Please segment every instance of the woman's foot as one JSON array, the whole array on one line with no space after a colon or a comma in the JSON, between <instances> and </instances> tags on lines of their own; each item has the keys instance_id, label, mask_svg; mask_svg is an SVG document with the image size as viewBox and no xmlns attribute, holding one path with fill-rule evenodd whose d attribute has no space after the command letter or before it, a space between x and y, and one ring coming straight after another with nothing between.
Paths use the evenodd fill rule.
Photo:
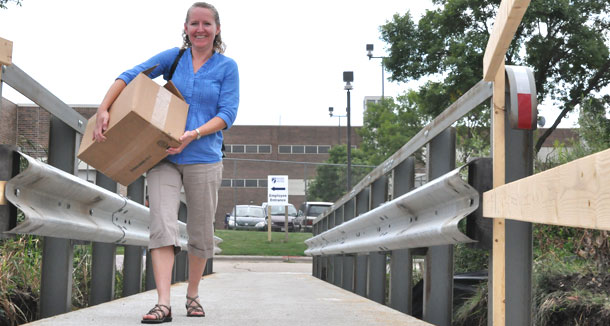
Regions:
<instances>
[{"instance_id":1,"label":"woman's foot","mask_svg":"<svg viewBox=\"0 0 610 326\"><path fill-rule=\"evenodd\" d=\"M187 310L187 317L205 317L205 313L202 306L201 305L198 300L199 296L198 295L194 297L189 297L187 294L186 298L187 300L185 306Z\"/></svg>"},{"instance_id":2,"label":"woman's foot","mask_svg":"<svg viewBox=\"0 0 610 326\"><path fill-rule=\"evenodd\" d=\"M156 304L147 314L143 316L141 323L154 324L168 322L172 321L171 311L171 307L161 304Z\"/></svg>"}]
</instances>

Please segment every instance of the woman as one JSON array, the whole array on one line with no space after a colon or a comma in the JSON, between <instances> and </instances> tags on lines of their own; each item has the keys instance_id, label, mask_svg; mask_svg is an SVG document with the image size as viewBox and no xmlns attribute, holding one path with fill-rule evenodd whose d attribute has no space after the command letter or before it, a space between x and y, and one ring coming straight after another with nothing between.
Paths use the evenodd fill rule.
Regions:
<instances>
[{"instance_id":1,"label":"woman","mask_svg":"<svg viewBox=\"0 0 610 326\"><path fill-rule=\"evenodd\" d=\"M158 302L142 319L142 323L161 323L171 321L170 289L175 250L179 250L177 219L181 189L184 185L187 204L187 218L189 273L186 300L187 317L204 317L205 313L199 301L198 288L207 260L213 256L213 223L217 202L217 196L222 176L222 130L230 127L235 120L239 99L239 81L237 65L233 60L223 55L224 45L221 39L219 15L216 9L210 4L198 2L191 6L187 12L183 35L185 52L179 59L172 80L190 106L184 134L180 138L181 146L167 149L168 157L150 170L147 175L151 222L149 248L151 252L153 270L157 288ZM98 110L94 139L102 143L105 139L104 132L108 123L108 108L127 84L141 72L153 66L158 65L149 76L153 78L163 74L166 79L179 53L178 47L160 53L143 63L121 74L108 91Z\"/></svg>"}]
</instances>

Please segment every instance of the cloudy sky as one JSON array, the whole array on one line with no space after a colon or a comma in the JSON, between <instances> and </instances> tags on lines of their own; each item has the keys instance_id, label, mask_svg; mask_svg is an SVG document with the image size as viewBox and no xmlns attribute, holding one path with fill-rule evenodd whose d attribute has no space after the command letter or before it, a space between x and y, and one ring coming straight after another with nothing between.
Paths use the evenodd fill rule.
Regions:
<instances>
[{"instance_id":1,"label":"cloudy sky","mask_svg":"<svg viewBox=\"0 0 610 326\"><path fill-rule=\"evenodd\" d=\"M371 42L375 47L374 56L385 55L385 45L380 39L379 27L389 21L395 13L405 14L409 9L416 20L432 5L430 0L411 1L399 0L368 1L354 0L321 0L299 1L264 0L255 1L237 0L211 1L219 9L223 39L227 45L226 55L236 60L240 69L241 101L236 124L273 125L337 125L338 119L329 117L327 108L333 106L336 114L345 114L346 98L342 76L343 71L354 71L354 88L351 92L352 125L362 125L364 96L381 96L381 67L379 59L368 60L364 46ZM0 10L0 37L14 41L13 62L67 104L99 104L112 81L123 71L168 48L181 45L181 35L186 11L193 1L129 0L84 1L80 0L23 0L21 8L9 2L8 9ZM391 83L385 80L385 96L396 96L418 83L403 84ZM2 96L16 103L32 103L5 84ZM345 126L345 117L340 123Z\"/></svg>"}]
</instances>

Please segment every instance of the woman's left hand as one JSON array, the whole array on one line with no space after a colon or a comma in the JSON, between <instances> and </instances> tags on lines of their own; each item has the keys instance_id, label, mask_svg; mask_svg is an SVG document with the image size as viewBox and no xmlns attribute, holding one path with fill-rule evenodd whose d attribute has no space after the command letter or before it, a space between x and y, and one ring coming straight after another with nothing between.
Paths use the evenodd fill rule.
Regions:
<instances>
[{"instance_id":1,"label":"woman's left hand","mask_svg":"<svg viewBox=\"0 0 610 326\"><path fill-rule=\"evenodd\" d=\"M191 142L197 138L197 133L194 131L185 131L185 132L179 139L180 143L182 144L178 147L171 147L166 150L166 151L169 155L173 155L181 153L184 148Z\"/></svg>"}]
</instances>

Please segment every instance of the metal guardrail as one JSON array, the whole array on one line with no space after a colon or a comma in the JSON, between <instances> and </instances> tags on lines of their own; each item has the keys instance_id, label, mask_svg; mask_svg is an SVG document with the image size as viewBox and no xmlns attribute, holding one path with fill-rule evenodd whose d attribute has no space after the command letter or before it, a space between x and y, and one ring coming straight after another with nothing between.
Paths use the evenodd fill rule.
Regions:
<instances>
[{"instance_id":1,"label":"metal guardrail","mask_svg":"<svg viewBox=\"0 0 610 326\"><path fill-rule=\"evenodd\" d=\"M28 163L27 168L6 183L5 192L8 200L25 213L25 220L6 233L29 234L61 238L139 246L147 246L149 241L149 209L142 205L37 160L23 153L19 153ZM181 248L186 250L188 238L185 223L178 221ZM215 236L215 253L219 253L218 243L223 240Z\"/></svg>"},{"instance_id":2,"label":"metal guardrail","mask_svg":"<svg viewBox=\"0 0 610 326\"><path fill-rule=\"evenodd\" d=\"M318 222L330 213L350 200L373 182L392 170L401 163L411 156L422 147L471 111L491 96L493 92L493 83L481 80L467 92L447 108L414 136L402 147L395 153L367 175L345 195L341 198L323 214L314 220L314 224Z\"/></svg>"},{"instance_id":3,"label":"metal guardrail","mask_svg":"<svg viewBox=\"0 0 610 326\"><path fill-rule=\"evenodd\" d=\"M475 242L458 229L458 223L469 214L476 210L479 205L479 192L462 179L459 172L468 166L463 166L391 201L305 241L309 248L304 253L313 256L339 254L362 253L463 243Z\"/></svg>"}]
</instances>

